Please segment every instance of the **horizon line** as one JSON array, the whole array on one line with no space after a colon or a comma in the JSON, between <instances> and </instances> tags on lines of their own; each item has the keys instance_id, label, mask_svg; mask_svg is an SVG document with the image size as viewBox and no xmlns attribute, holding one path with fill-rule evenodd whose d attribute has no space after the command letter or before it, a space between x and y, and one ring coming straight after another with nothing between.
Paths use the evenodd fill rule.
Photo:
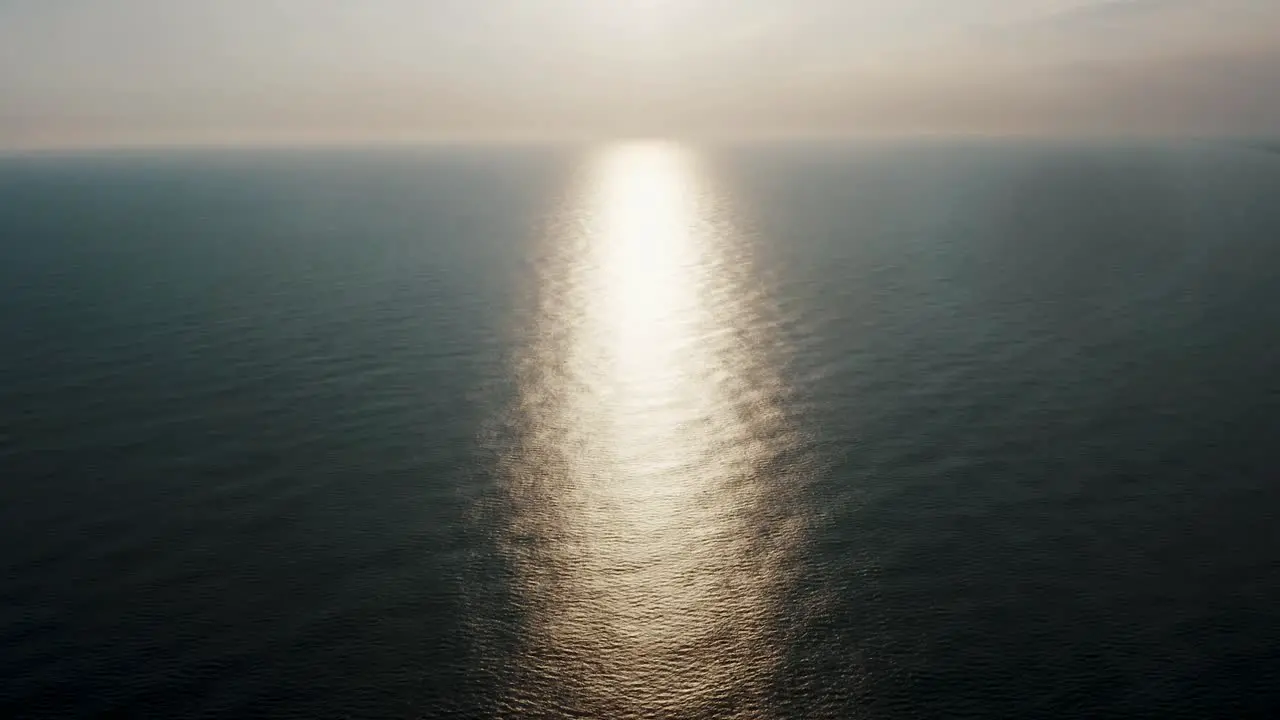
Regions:
<instances>
[{"instance_id":1,"label":"horizon line","mask_svg":"<svg viewBox=\"0 0 1280 720\"><path fill-rule=\"evenodd\" d=\"M575 136L457 135L375 138L254 138L238 140L206 139L125 140L101 142L32 143L0 144L0 157L39 155L185 151L270 151L424 149L502 147L545 148L593 147L645 141L660 141L696 146L716 146L825 143L976 141L1107 142L1268 142L1280 140L1280 131L1269 134L1230 132L1214 133L1075 131L954 131L816 132L666 135L662 134L604 134Z\"/></svg>"}]
</instances>

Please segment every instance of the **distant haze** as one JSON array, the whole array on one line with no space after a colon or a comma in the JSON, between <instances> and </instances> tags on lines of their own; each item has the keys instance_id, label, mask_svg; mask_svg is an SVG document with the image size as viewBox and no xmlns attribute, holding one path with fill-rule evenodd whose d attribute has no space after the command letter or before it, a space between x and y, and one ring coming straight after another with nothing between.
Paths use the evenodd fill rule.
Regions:
<instances>
[{"instance_id":1,"label":"distant haze","mask_svg":"<svg viewBox=\"0 0 1280 720\"><path fill-rule=\"evenodd\" d=\"M412 141L443 139L570 139L622 135L719 136L906 133L1267 134L1280 131L1280 2L1273 0L691 0L186 0L0 0L0 147Z\"/></svg>"}]
</instances>

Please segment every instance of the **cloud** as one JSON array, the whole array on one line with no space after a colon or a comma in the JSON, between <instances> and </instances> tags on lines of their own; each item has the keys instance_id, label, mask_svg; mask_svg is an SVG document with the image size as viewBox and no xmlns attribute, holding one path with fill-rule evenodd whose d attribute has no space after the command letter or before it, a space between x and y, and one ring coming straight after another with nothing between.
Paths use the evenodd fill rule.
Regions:
<instances>
[{"instance_id":1,"label":"cloud","mask_svg":"<svg viewBox=\"0 0 1280 720\"><path fill-rule=\"evenodd\" d=\"M876 131L1102 133L1179 133L1212 134L1263 133L1280 131L1280 4L1265 0L1118 0L1077 6L1011 22L986 24L956 31L950 37L883 56L876 64L831 66L816 74L791 103L811 107L826 127L854 126Z\"/></svg>"},{"instance_id":2,"label":"cloud","mask_svg":"<svg viewBox=\"0 0 1280 720\"><path fill-rule=\"evenodd\" d=\"M1275 0L1118 0L1090 3L1053 0L685 0L654 4L650 15L588 0L490 0L387 0L358 4L332 0L230 1L200 4L137 0L107 3L0 0L0 145L390 139L631 134L980 133L1263 133L1280 129L1280 6Z\"/></svg>"},{"instance_id":3,"label":"cloud","mask_svg":"<svg viewBox=\"0 0 1280 720\"><path fill-rule=\"evenodd\" d=\"M1019 23L991 27L972 38L990 49L1012 51L1029 58L1061 62L1075 59L1126 58L1140 59L1168 55L1211 54L1238 48L1251 48L1274 43L1280 36L1280 4L1267 0L1112 0L1072 8Z\"/></svg>"}]
</instances>

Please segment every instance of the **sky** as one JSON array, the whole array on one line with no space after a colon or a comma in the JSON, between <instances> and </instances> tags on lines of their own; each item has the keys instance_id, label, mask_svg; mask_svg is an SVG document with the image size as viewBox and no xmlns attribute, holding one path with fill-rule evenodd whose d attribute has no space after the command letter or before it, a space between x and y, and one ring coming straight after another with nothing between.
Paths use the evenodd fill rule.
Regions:
<instances>
[{"instance_id":1,"label":"sky","mask_svg":"<svg viewBox=\"0 0 1280 720\"><path fill-rule=\"evenodd\" d=\"M1276 0L361 0L0 0L0 147L554 139L654 136L694 137L898 134L1280 134L1280 3Z\"/></svg>"}]
</instances>

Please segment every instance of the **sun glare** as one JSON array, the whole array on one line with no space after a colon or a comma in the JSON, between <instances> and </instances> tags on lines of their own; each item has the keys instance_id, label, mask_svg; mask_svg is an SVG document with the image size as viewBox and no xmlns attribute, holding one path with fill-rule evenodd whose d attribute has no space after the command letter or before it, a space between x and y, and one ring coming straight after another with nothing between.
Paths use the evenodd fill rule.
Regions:
<instances>
[{"instance_id":1,"label":"sun glare","mask_svg":"<svg viewBox=\"0 0 1280 720\"><path fill-rule=\"evenodd\" d=\"M511 467L518 538L561 538L519 569L530 596L532 649L518 688L553 687L582 716L629 717L669 696L696 707L727 687L746 698L762 692L774 661L768 619L777 570L754 553L771 540L754 535L751 519L765 501L761 479L787 435L770 400L774 387L760 324L739 273L743 260L711 181L693 152L672 143L646 142L609 147L591 159L559 232L549 241L539 328L521 390L526 450ZM779 544L770 557L783 557L786 544Z\"/></svg>"}]
</instances>

